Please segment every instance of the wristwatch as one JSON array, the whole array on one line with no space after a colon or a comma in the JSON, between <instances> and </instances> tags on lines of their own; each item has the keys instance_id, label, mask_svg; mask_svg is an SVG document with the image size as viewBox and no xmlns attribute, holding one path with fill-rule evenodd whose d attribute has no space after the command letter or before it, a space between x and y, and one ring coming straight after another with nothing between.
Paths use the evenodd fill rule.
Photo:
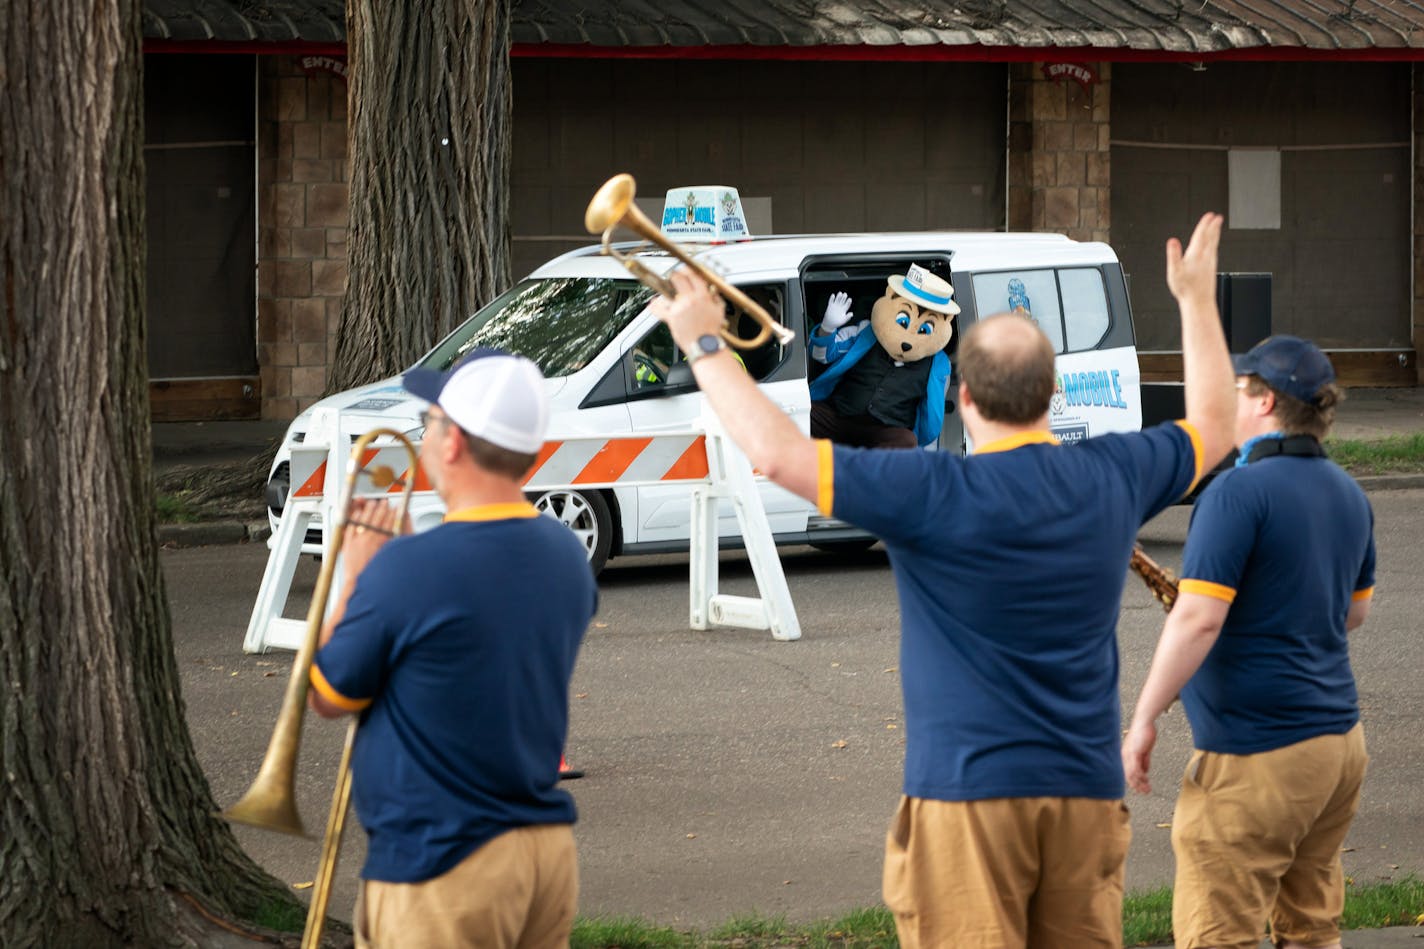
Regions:
<instances>
[{"instance_id":1,"label":"wristwatch","mask_svg":"<svg viewBox=\"0 0 1424 949\"><path fill-rule=\"evenodd\" d=\"M686 354L685 362L689 367L702 358L727 348L725 340L719 335L710 333L699 336L694 345Z\"/></svg>"}]
</instances>

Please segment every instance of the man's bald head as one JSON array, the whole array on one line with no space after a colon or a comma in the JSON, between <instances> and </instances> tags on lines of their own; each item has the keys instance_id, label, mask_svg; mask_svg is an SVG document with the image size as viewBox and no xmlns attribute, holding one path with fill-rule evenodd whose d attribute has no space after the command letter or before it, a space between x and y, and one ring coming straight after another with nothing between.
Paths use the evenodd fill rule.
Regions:
<instances>
[{"instance_id":1,"label":"man's bald head","mask_svg":"<svg viewBox=\"0 0 1424 949\"><path fill-rule=\"evenodd\" d=\"M965 335L958 350L960 376L980 414L987 421L1027 426L1047 414L1054 389L1055 353L1051 342L1032 320L1014 314L1001 314L976 323Z\"/></svg>"}]
</instances>

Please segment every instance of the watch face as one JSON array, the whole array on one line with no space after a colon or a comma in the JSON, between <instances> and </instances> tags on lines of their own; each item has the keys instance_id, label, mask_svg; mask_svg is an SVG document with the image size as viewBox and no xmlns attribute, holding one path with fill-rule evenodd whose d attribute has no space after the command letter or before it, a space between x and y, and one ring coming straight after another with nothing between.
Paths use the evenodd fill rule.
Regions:
<instances>
[{"instance_id":1,"label":"watch face","mask_svg":"<svg viewBox=\"0 0 1424 949\"><path fill-rule=\"evenodd\" d=\"M697 341L699 347L702 352L706 354L712 354L721 348L721 341L718 336L710 334L703 334Z\"/></svg>"}]
</instances>

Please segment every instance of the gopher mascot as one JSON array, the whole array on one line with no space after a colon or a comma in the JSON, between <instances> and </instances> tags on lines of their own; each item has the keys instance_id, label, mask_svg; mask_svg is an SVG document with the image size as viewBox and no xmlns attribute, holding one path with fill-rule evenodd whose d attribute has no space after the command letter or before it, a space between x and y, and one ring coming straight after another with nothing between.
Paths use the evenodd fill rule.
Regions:
<instances>
[{"instance_id":1,"label":"gopher mascot","mask_svg":"<svg viewBox=\"0 0 1424 949\"><path fill-rule=\"evenodd\" d=\"M863 447L915 448L937 441L943 424L944 399L952 365L944 351L953 338L953 318L959 311L949 282L914 264L905 275L890 275L885 295L876 301L869 319L851 323L851 298L844 292L831 295L822 321L810 336L811 357L828 367L811 385L811 436Z\"/></svg>"}]
</instances>

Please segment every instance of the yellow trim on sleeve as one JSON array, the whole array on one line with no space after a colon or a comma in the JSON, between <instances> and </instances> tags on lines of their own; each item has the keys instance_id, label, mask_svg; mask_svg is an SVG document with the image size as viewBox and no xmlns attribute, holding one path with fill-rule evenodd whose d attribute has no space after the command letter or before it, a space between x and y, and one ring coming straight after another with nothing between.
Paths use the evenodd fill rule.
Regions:
<instances>
[{"instance_id":1,"label":"yellow trim on sleeve","mask_svg":"<svg viewBox=\"0 0 1424 949\"><path fill-rule=\"evenodd\" d=\"M1192 444L1195 462L1193 480L1184 495L1190 493L1200 481L1204 473L1204 452L1199 432L1195 425L1185 420L1178 420L1174 423L1182 428L1188 435Z\"/></svg>"},{"instance_id":2,"label":"yellow trim on sleeve","mask_svg":"<svg viewBox=\"0 0 1424 949\"><path fill-rule=\"evenodd\" d=\"M356 712L366 709L371 703L372 699L351 699L341 694L330 685L317 665L313 664L310 671L310 683L325 700L343 710L349 712Z\"/></svg>"},{"instance_id":3,"label":"yellow trim on sleeve","mask_svg":"<svg viewBox=\"0 0 1424 949\"><path fill-rule=\"evenodd\" d=\"M447 513L444 518L444 522L477 522L518 518L531 518L540 516L538 510L527 502L508 502L469 507L456 511Z\"/></svg>"},{"instance_id":4,"label":"yellow trim on sleeve","mask_svg":"<svg viewBox=\"0 0 1424 949\"><path fill-rule=\"evenodd\" d=\"M834 489L833 443L827 439L819 439L817 443L818 473L817 482L817 506L820 513L826 516L832 516Z\"/></svg>"},{"instance_id":5,"label":"yellow trim on sleeve","mask_svg":"<svg viewBox=\"0 0 1424 949\"><path fill-rule=\"evenodd\" d=\"M1221 600L1229 604L1233 602L1237 594L1235 588L1207 581L1192 579L1182 579L1179 583L1179 592L1203 595Z\"/></svg>"},{"instance_id":6,"label":"yellow trim on sleeve","mask_svg":"<svg viewBox=\"0 0 1424 949\"><path fill-rule=\"evenodd\" d=\"M1375 589L1372 585L1371 587L1359 590L1353 592L1351 598L1352 602L1366 600L1372 598Z\"/></svg>"},{"instance_id":7,"label":"yellow trim on sleeve","mask_svg":"<svg viewBox=\"0 0 1424 949\"><path fill-rule=\"evenodd\" d=\"M1039 429L1021 432L996 440L974 449L976 455L993 453L1011 450L1029 444L1059 444L1058 440L1051 432Z\"/></svg>"}]
</instances>

